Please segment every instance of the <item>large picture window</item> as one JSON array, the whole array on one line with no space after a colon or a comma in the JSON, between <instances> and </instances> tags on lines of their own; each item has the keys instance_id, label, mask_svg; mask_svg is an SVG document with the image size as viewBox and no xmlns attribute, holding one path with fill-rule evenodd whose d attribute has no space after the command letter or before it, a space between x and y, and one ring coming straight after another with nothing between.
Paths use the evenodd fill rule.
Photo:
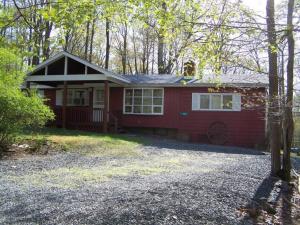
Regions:
<instances>
[{"instance_id":1,"label":"large picture window","mask_svg":"<svg viewBox=\"0 0 300 225\"><path fill-rule=\"evenodd\" d=\"M151 88L125 88L124 91L124 108L123 110L124 114L155 114L159 115L163 114L163 99L164 93L162 88L153 89Z\"/></svg>"},{"instance_id":2,"label":"large picture window","mask_svg":"<svg viewBox=\"0 0 300 225\"><path fill-rule=\"evenodd\" d=\"M241 109L241 98L240 94L232 93L234 94L226 93L193 93L192 96L192 109L193 111L200 110L223 111L240 111Z\"/></svg>"}]
</instances>

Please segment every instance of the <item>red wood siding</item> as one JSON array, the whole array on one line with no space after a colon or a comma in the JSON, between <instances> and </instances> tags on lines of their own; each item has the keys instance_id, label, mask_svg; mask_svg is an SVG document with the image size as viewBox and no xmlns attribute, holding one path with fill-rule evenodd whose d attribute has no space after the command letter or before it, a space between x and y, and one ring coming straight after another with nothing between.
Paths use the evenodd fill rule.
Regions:
<instances>
[{"instance_id":1,"label":"red wood siding","mask_svg":"<svg viewBox=\"0 0 300 225\"><path fill-rule=\"evenodd\" d=\"M66 124L68 129L75 129L102 132L103 120L103 109L93 109L93 92L89 92L89 102L88 106L66 106ZM55 120L48 125L55 126L62 127L62 106L56 106L56 89L45 89L44 91L45 99L47 99L46 104L52 109L56 116Z\"/></svg>"},{"instance_id":2,"label":"red wood siding","mask_svg":"<svg viewBox=\"0 0 300 225\"><path fill-rule=\"evenodd\" d=\"M242 111L238 112L212 111L192 111L192 93L205 93L209 92L208 88L164 88L164 115L123 115L123 88L110 88L110 111L118 116L122 126L127 127L137 127L170 128L174 128L178 130L178 132L188 136L191 141L200 142L205 142L207 130L213 122L218 121L225 123L228 129L229 135L227 145L230 145L252 147L263 142L265 135L265 124L264 115L265 107L263 103L259 103L256 99L263 99L266 91L262 88L247 90L242 90L242 104L245 105L251 101L250 107L246 109L243 107ZM219 92L232 92L238 90L229 89L224 90L219 90ZM188 112L187 116L180 115L180 112Z\"/></svg>"},{"instance_id":3,"label":"red wood siding","mask_svg":"<svg viewBox=\"0 0 300 225\"><path fill-rule=\"evenodd\" d=\"M243 108L241 112L211 111L192 111L192 93L205 93L209 92L208 88L188 88L182 87L178 88L172 87L164 88L164 115L123 115L123 88L119 87L110 87L110 100L109 102L110 112L119 119L119 124L124 127L147 128L165 128L176 129L179 134L183 136L188 137L190 141L199 142L208 142L206 134L209 127L213 122L219 121L225 123L229 131L227 145L250 147L254 147L262 143L265 137L265 105L256 99L264 99L265 93L265 88L247 89L241 90ZM48 99L48 104L51 108L55 109L55 90L45 90L45 95ZM227 89L223 90L219 89L218 92L227 92L231 93L239 90L226 88ZM92 109L92 94L90 94L90 105L85 110ZM187 116L180 115L180 112L187 112ZM251 101L250 108L244 108ZM79 124L85 121L78 121ZM254 102L256 105L252 106Z\"/></svg>"}]
</instances>

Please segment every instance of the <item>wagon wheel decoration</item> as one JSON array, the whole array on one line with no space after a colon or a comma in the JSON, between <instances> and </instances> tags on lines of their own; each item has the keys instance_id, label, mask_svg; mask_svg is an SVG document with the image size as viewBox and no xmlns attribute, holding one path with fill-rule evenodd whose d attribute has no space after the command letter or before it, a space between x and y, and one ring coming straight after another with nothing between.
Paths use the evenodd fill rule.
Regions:
<instances>
[{"instance_id":1,"label":"wagon wheel decoration","mask_svg":"<svg viewBox=\"0 0 300 225\"><path fill-rule=\"evenodd\" d=\"M222 122L213 122L209 127L207 133L208 140L213 144L220 145L225 144L228 138L228 130L226 124Z\"/></svg>"}]
</instances>

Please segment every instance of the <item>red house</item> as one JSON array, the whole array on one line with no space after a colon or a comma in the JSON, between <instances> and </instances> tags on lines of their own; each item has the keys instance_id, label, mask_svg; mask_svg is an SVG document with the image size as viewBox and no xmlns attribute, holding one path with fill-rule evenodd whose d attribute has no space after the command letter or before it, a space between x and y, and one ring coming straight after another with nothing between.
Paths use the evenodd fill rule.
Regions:
<instances>
[{"instance_id":1,"label":"red house","mask_svg":"<svg viewBox=\"0 0 300 225\"><path fill-rule=\"evenodd\" d=\"M85 60L66 52L61 52L37 66L35 70L28 74L27 80L27 88L36 86L41 94L47 99L47 104L52 108L56 115L55 126L72 129L81 129L105 132L123 130L134 130L140 132L148 132L182 139L197 142L251 147L255 147L263 143L265 138L265 100L267 89L267 78L262 75L233 75L207 76L200 78L170 75L119 75L99 67Z\"/></svg>"}]
</instances>

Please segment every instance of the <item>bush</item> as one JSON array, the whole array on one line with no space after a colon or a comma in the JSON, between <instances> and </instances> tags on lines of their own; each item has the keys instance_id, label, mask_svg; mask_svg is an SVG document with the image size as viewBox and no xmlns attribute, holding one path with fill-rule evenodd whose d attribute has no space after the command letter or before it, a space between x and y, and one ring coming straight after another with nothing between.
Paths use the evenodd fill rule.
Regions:
<instances>
[{"instance_id":1,"label":"bush","mask_svg":"<svg viewBox=\"0 0 300 225\"><path fill-rule=\"evenodd\" d=\"M18 132L25 128L30 128L43 126L49 120L53 119L54 115L48 106L45 105L42 99L38 97L34 91L27 92L21 90L21 86L24 79L24 74L20 57L19 58L16 52L0 46L0 150L6 149L12 142Z\"/></svg>"}]
</instances>

